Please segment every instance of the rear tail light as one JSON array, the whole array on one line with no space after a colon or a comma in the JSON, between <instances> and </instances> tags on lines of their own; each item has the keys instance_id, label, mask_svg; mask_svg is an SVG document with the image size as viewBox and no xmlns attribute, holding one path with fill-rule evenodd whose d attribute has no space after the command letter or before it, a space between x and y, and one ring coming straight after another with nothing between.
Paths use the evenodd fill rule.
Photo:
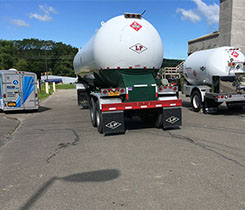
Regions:
<instances>
[{"instance_id":1,"label":"rear tail light","mask_svg":"<svg viewBox=\"0 0 245 210\"><path fill-rule=\"evenodd\" d=\"M159 91L160 92L163 90L160 86Z\"/></svg>"},{"instance_id":2,"label":"rear tail light","mask_svg":"<svg viewBox=\"0 0 245 210\"><path fill-rule=\"evenodd\" d=\"M177 89L178 88L174 87L174 91L177 91Z\"/></svg>"},{"instance_id":3,"label":"rear tail light","mask_svg":"<svg viewBox=\"0 0 245 210\"><path fill-rule=\"evenodd\" d=\"M125 90L124 89L120 89L120 93L123 94L125 93Z\"/></svg>"},{"instance_id":4,"label":"rear tail light","mask_svg":"<svg viewBox=\"0 0 245 210\"><path fill-rule=\"evenodd\" d=\"M103 94L107 94L107 90L103 90Z\"/></svg>"},{"instance_id":5,"label":"rear tail light","mask_svg":"<svg viewBox=\"0 0 245 210\"><path fill-rule=\"evenodd\" d=\"M232 62L232 66L235 66L237 64L233 63Z\"/></svg>"},{"instance_id":6,"label":"rear tail light","mask_svg":"<svg viewBox=\"0 0 245 210\"><path fill-rule=\"evenodd\" d=\"M167 86L164 86L164 89L167 89Z\"/></svg>"},{"instance_id":7,"label":"rear tail light","mask_svg":"<svg viewBox=\"0 0 245 210\"><path fill-rule=\"evenodd\" d=\"M35 95L36 99L38 96L37 92Z\"/></svg>"},{"instance_id":8,"label":"rear tail light","mask_svg":"<svg viewBox=\"0 0 245 210\"><path fill-rule=\"evenodd\" d=\"M232 95L230 93L229 98L232 98Z\"/></svg>"},{"instance_id":9,"label":"rear tail light","mask_svg":"<svg viewBox=\"0 0 245 210\"><path fill-rule=\"evenodd\" d=\"M245 62L244 61L243 66L245 66Z\"/></svg>"},{"instance_id":10,"label":"rear tail light","mask_svg":"<svg viewBox=\"0 0 245 210\"><path fill-rule=\"evenodd\" d=\"M222 96L221 94L221 98L224 98L223 94Z\"/></svg>"},{"instance_id":11,"label":"rear tail light","mask_svg":"<svg viewBox=\"0 0 245 210\"><path fill-rule=\"evenodd\" d=\"M6 94L3 94L3 98L6 98Z\"/></svg>"}]
</instances>

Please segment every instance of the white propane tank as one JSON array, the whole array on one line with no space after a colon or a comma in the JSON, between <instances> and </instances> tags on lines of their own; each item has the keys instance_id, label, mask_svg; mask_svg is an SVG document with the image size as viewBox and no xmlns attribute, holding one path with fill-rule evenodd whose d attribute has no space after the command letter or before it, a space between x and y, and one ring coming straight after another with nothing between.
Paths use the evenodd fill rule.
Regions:
<instances>
[{"instance_id":1,"label":"white propane tank","mask_svg":"<svg viewBox=\"0 0 245 210\"><path fill-rule=\"evenodd\" d=\"M185 61L183 71L185 79L192 85L212 85L212 76L225 76L234 75L238 73L245 73L245 58L242 52L238 48L230 47L221 47L212 49L199 51L195 52L188 57Z\"/></svg>"},{"instance_id":2,"label":"white propane tank","mask_svg":"<svg viewBox=\"0 0 245 210\"><path fill-rule=\"evenodd\" d=\"M98 31L76 55L73 63L76 74L91 72L103 69L145 69L143 68L152 69L159 69L161 66L163 58L163 47L161 39L157 31L149 22L145 20L138 14L125 14L113 18L106 22L107 23L102 22L101 27Z\"/></svg>"}]
</instances>

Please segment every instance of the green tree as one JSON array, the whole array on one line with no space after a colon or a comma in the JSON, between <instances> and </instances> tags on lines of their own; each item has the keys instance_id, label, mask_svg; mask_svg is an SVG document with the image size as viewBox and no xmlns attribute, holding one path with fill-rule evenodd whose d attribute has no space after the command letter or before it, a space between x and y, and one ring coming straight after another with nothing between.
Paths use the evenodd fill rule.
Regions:
<instances>
[{"instance_id":1,"label":"green tree","mask_svg":"<svg viewBox=\"0 0 245 210\"><path fill-rule=\"evenodd\" d=\"M28 63L26 59L20 58L20 60L19 58L17 62L14 66L14 68L20 71L28 71L29 70L28 66L29 67Z\"/></svg>"},{"instance_id":2,"label":"green tree","mask_svg":"<svg viewBox=\"0 0 245 210\"><path fill-rule=\"evenodd\" d=\"M14 65L17 61L17 57L16 59L15 55L17 51L17 48L14 46L12 41L10 41L0 40L0 69L8 69L13 68Z\"/></svg>"}]
</instances>

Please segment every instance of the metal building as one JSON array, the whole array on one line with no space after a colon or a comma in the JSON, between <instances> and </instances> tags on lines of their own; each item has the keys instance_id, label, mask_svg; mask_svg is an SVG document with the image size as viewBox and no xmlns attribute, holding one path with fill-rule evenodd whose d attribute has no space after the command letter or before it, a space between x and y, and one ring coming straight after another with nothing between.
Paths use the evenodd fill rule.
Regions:
<instances>
[{"instance_id":1,"label":"metal building","mask_svg":"<svg viewBox=\"0 0 245 210\"><path fill-rule=\"evenodd\" d=\"M217 31L189 41L188 44L188 55L196 51L201 50L224 46L230 46L237 47L241 48L242 52L245 53L245 0L220 0L220 14L219 27L219 31Z\"/></svg>"}]
</instances>

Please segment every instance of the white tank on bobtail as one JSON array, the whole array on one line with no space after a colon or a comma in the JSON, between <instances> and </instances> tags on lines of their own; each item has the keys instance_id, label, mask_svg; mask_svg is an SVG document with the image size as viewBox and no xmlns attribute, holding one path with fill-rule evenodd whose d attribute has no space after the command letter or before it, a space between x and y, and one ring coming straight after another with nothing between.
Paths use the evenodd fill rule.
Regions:
<instances>
[{"instance_id":1,"label":"white tank on bobtail","mask_svg":"<svg viewBox=\"0 0 245 210\"><path fill-rule=\"evenodd\" d=\"M125 14L111 19L105 23L101 22L101 27L97 32L77 54L74 59L74 69L77 74L82 74L104 69L145 69L143 68L152 69L158 69L161 67L163 56L163 45L160 37L156 29L149 22L142 18L140 14Z\"/></svg>"},{"instance_id":2,"label":"white tank on bobtail","mask_svg":"<svg viewBox=\"0 0 245 210\"><path fill-rule=\"evenodd\" d=\"M245 58L243 53L237 48L231 47L222 47L206 50L199 51L195 52L188 57L185 61L183 71L185 79L192 85L212 85L212 76L232 76L238 74L245 73Z\"/></svg>"}]
</instances>

